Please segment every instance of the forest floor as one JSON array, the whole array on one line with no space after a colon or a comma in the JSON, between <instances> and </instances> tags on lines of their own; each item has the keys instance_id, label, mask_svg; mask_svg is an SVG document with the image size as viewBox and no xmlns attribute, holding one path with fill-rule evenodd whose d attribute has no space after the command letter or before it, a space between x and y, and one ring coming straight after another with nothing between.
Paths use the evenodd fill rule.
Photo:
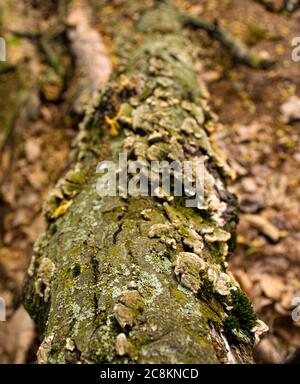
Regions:
<instances>
[{"instance_id":1,"label":"forest floor","mask_svg":"<svg viewBox=\"0 0 300 384\"><path fill-rule=\"evenodd\" d=\"M219 123L211 136L227 156L230 164L236 173L236 178L230 184L230 189L239 196L241 212L236 251L229 261L230 267L239 282L251 299L260 318L266 322L270 329L256 348L256 360L260 363L281 363L300 345L300 322L293 322L291 316L293 297L300 296L300 134L299 108L300 98L300 64L291 60L291 40L299 34L300 10L291 14L271 12L255 0L197 1L176 0L177 5L184 11L209 21L218 20L222 28L257 52L261 52L276 62L275 66L267 70L252 69L240 64L233 63L225 48L211 38L203 31L185 31L195 42L199 42L199 78L205 82L209 93L211 109L219 116ZM7 306L7 321L0 324L0 363L33 362L37 343L37 335L33 324L21 304L21 295L23 280L33 252L33 243L44 228L42 214L42 204L49 191L68 168L70 151L77 132L78 116L69 118L69 91L59 92L52 85L46 89L38 83L38 117L27 124L18 123L7 144L0 152L0 296L5 299ZM32 55L35 67L43 66L32 41L14 40L18 52L22 46L23 55L16 54L14 58L16 64L24 59L25 55ZM12 81L13 73L0 74L0 115L5 112L6 91L2 84ZM34 20L40 20L49 16L50 9L27 11L29 30L36 27ZM0 131L0 144L4 139L4 133ZM105 34L100 22L96 27Z\"/></svg>"},{"instance_id":2,"label":"forest floor","mask_svg":"<svg viewBox=\"0 0 300 384\"><path fill-rule=\"evenodd\" d=\"M227 155L229 162L238 175L230 188L239 196L241 212L238 234L237 249L230 261L230 266L240 284L250 297L258 314L268 325L270 329L256 349L257 362L272 363L282 362L294 349L300 346L300 322L294 322L291 317L292 299L300 296L300 123L287 113L288 105L292 111L298 110L299 119L300 93L300 62L293 62L291 58L292 47L291 42L294 37L299 35L300 10L289 16L268 11L258 2L246 0L236 1L204 1L202 6L197 12L207 20L217 19L223 28L257 52L263 52L276 62L274 68L267 70L254 70L243 65L233 65L217 42L212 45L205 33L200 33L206 44L201 60L200 77L205 80L210 94L210 105L219 117L222 126L214 134L217 141Z\"/></svg>"}]
</instances>

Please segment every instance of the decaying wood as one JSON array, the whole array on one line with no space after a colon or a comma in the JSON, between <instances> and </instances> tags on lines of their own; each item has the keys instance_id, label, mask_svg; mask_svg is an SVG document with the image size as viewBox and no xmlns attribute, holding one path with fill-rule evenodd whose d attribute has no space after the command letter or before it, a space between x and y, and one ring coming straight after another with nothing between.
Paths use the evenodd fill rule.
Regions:
<instances>
[{"instance_id":1,"label":"decaying wood","mask_svg":"<svg viewBox=\"0 0 300 384\"><path fill-rule=\"evenodd\" d=\"M37 356L40 363L92 362L97 363L117 362L152 363L223 363L252 362L252 346L264 327L257 319L247 298L227 269L226 256L234 250L235 227L238 218L236 198L226 190L225 180L230 172L225 162L209 142L209 127L215 123L194 69L195 46L184 36L181 14L168 2L151 2L119 1L112 13L108 5L98 1L106 27L118 25L112 37L117 47L118 67L112 79L90 105L79 134L74 165L50 196L44 208L49 228L36 245L25 288L25 306L42 331L42 342ZM205 160L205 202L197 208L186 208L184 198L150 197L100 197L95 189L100 176L95 173L97 162L106 159L117 161L119 153L126 153L130 162L137 160L147 165L152 160Z\"/></svg>"}]
</instances>

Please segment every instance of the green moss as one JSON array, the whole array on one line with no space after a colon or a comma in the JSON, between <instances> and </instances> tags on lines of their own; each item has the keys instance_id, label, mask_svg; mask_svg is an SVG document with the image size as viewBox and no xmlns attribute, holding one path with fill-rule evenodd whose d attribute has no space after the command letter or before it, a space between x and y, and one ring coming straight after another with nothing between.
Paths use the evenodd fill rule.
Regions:
<instances>
[{"instance_id":1,"label":"green moss","mask_svg":"<svg viewBox=\"0 0 300 384\"><path fill-rule=\"evenodd\" d=\"M251 331L256 324L257 318L254 312L252 305L249 300L245 293L240 290L232 291L232 304L233 308L230 312L230 315L225 318L224 323L224 329L226 334L230 340L234 342L238 341L237 333L241 332L247 336L253 341L253 334Z\"/></svg>"},{"instance_id":2,"label":"green moss","mask_svg":"<svg viewBox=\"0 0 300 384\"><path fill-rule=\"evenodd\" d=\"M224 328L226 333L231 335L232 331L232 330L237 329L241 328L240 327L239 321L238 321L237 317L233 315L229 315L229 316L225 318L224 323Z\"/></svg>"},{"instance_id":3,"label":"green moss","mask_svg":"<svg viewBox=\"0 0 300 384\"><path fill-rule=\"evenodd\" d=\"M201 297L202 297L207 300L213 295L214 289L212 281L208 280L208 278L204 276L201 279L202 283L201 288Z\"/></svg>"},{"instance_id":4,"label":"green moss","mask_svg":"<svg viewBox=\"0 0 300 384\"><path fill-rule=\"evenodd\" d=\"M224 262L224 258L221 249L221 243L216 242L214 243L206 243L206 248L210 256L210 260L212 263L216 263L220 264L220 263Z\"/></svg>"}]
</instances>

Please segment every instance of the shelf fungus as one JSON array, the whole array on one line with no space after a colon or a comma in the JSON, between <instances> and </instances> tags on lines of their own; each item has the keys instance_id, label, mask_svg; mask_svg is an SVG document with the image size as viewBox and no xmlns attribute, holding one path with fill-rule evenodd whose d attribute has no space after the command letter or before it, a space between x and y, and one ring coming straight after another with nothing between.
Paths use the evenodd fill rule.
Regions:
<instances>
[{"instance_id":1,"label":"shelf fungus","mask_svg":"<svg viewBox=\"0 0 300 384\"><path fill-rule=\"evenodd\" d=\"M55 268L55 264L49 259L45 257L41 261L38 267L37 268L35 286L35 291L40 297L44 298L45 303L46 301L47 303L50 297L50 286L51 280L54 274Z\"/></svg>"},{"instance_id":2,"label":"shelf fungus","mask_svg":"<svg viewBox=\"0 0 300 384\"><path fill-rule=\"evenodd\" d=\"M127 326L131 327L137 322L139 317L143 311L145 307L145 305L142 297L137 290L131 290L127 291L123 291L119 298L119 302L114 307L114 314L116 319L121 327L124 328Z\"/></svg>"},{"instance_id":3,"label":"shelf fungus","mask_svg":"<svg viewBox=\"0 0 300 384\"><path fill-rule=\"evenodd\" d=\"M214 290L219 294L223 296L226 296L230 294L231 284L231 278L227 273L223 272L220 270L220 266L210 266L207 271L207 275L208 279L213 285Z\"/></svg>"},{"instance_id":4,"label":"shelf fungus","mask_svg":"<svg viewBox=\"0 0 300 384\"><path fill-rule=\"evenodd\" d=\"M258 319L257 320L256 325L252 328L251 332L255 333L254 334L255 340L255 345L257 345L258 344L260 340L260 336L265 333L268 332L269 328L262 320Z\"/></svg>"},{"instance_id":5,"label":"shelf fungus","mask_svg":"<svg viewBox=\"0 0 300 384\"><path fill-rule=\"evenodd\" d=\"M174 248L176 248L176 244L180 239L180 237L172 224L163 224L157 223L159 224L153 224L150 228L148 234L149 238L154 238L154 237L158 238L164 243L173 247Z\"/></svg>"},{"instance_id":6,"label":"shelf fungus","mask_svg":"<svg viewBox=\"0 0 300 384\"><path fill-rule=\"evenodd\" d=\"M121 333L117 336L116 341L116 351L119 356L123 356L129 353L130 349L130 344L125 334L123 333Z\"/></svg>"},{"instance_id":7,"label":"shelf fungus","mask_svg":"<svg viewBox=\"0 0 300 384\"><path fill-rule=\"evenodd\" d=\"M199 256L194 253L188 252L180 252L177 256L174 266L175 275L179 278L181 283L187 288L191 290L192 292L196 294L200 287L201 283L200 272L205 269L205 264L203 260Z\"/></svg>"}]
</instances>

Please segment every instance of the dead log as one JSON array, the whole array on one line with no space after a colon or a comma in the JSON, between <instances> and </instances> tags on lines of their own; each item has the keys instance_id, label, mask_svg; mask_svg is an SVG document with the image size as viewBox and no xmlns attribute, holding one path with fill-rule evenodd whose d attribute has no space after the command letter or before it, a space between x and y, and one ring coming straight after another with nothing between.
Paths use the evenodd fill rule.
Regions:
<instances>
[{"instance_id":1,"label":"dead log","mask_svg":"<svg viewBox=\"0 0 300 384\"><path fill-rule=\"evenodd\" d=\"M111 4L101 3L104 24L114 26L114 41L117 46L118 66L111 80L90 105L80 129L73 167L50 195L45 207L45 213L49 224L47 230L37 243L25 288L25 306L42 331L42 341L38 354L39 363L235 363L252 362L252 347L263 327L256 317L249 301L227 269L226 257L233 251L238 211L236 198L226 190L225 181L231 171L209 140L210 128L215 122L194 68L195 47L183 32L183 23L179 12L168 2L151 2L117 1L113 12L109 13ZM120 152L127 155L129 165L138 160L142 164L150 165L150 161L204 161L204 200L195 207L186 207L186 197L168 196L161 193L156 196L99 196L96 188L100 177L96 172L96 165L103 159L117 163Z\"/></svg>"}]
</instances>

